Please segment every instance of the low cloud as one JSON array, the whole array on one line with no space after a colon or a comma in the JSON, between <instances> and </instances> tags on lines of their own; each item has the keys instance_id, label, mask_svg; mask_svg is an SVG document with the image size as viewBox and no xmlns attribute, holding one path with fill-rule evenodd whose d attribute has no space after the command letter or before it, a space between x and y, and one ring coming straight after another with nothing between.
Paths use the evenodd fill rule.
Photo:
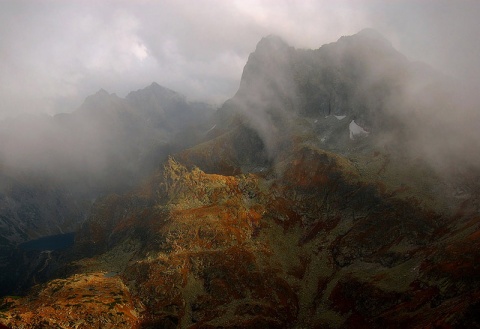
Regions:
<instances>
[{"instance_id":1,"label":"low cloud","mask_svg":"<svg viewBox=\"0 0 480 329\"><path fill-rule=\"evenodd\" d=\"M386 35L398 49L411 58L428 62L442 71L466 81L480 82L480 42L477 36L480 24L475 16L480 4L475 1L452 2L394 1L386 4L382 1L236 1L230 2L209 0L201 1L83 1L73 2L20 0L16 1L8 0L0 2L0 82L2 86L0 93L0 118L26 113L45 113L70 112L79 106L84 98L102 87L123 97L130 91L144 87L154 81L185 94L189 99L207 101L218 104L233 96L237 90L243 66L256 44L262 37L272 34L278 35L297 48L317 48L323 44L337 40L342 35L351 35L366 27L373 27Z\"/></svg>"},{"instance_id":2,"label":"low cloud","mask_svg":"<svg viewBox=\"0 0 480 329\"><path fill-rule=\"evenodd\" d=\"M432 162L441 163L450 155L470 154L466 159L473 164L477 161L477 142L480 138L477 132L479 98L476 89L480 82L480 21L476 15L480 9L480 1L453 2L442 0L431 2L416 0L383 2L379 0L351 1L220 1L216 0L194 1L91 1L65 2L45 0L10 1L0 2L0 120L24 114L38 115L71 112L80 106L85 98L102 88L123 97L130 91L145 87L153 81L184 94L191 100L207 101L219 106L237 92L245 63L261 38L272 34L280 36L289 45L299 49L308 48L315 49L326 43L334 42L343 35L352 35L366 27L373 27L385 36L408 60L425 62L445 77L455 91L450 96L448 83L431 93L431 88L438 88L419 79L402 87L401 92L388 100L390 109L403 108L397 115L411 127L417 127L413 134L417 139L411 146L420 153L429 154ZM264 139L269 149L274 150L278 141L274 138L283 132L267 133L270 129L278 129L276 120L288 120L291 110L297 111L298 103L282 109L285 115L273 117L266 111L257 111L248 104L243 104L256 129L265 132ZM277 92L292 100L297 91L284 76L271 76ZM251 102L269 107L269 95L258 92ZM31 122L34 131L37 120L41 131L43 119L34 117ZM417 113L403 113L404 109L417 109ZM12 152L20 152L12 141ZM381 74L385 68L373 66ZM432 96L422 100L422 94ZM421 128L424 122L429 129ZM28 132L23 138L28 141Z\"/></svg>"}]
</instances>

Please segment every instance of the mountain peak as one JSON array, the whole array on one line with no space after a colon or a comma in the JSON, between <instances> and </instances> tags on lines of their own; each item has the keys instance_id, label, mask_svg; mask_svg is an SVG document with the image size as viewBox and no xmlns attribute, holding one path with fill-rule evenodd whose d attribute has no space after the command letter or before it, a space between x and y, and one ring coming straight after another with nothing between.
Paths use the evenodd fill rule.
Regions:
<instances>
[{"instance_id":1,"label":"mountain peak","mask_svg":"<svg viewBox=\"0 0 480 329\"><path fill-rule=\"evenodd\" d=\"M109 94L106 90L102 88L94 94L87 97L84 101L79 110L84 111L86 108L89 111L100 109L113 108L114 104L118 104L121 100L115 93Z\"/></svg>"},{"instance_id":2,"label":"mountain peak","mask_svg":"<svg viewBox=\"0 0 480 329\"><path fill-rule=\"evenodd\" d=\"M372 28L365 28L356 34L357 36L366 37L373 39L375 39L387 41L386 37L382 34L376 30Z\"/></svg>"},{"instance_id":3,"label":"mountain peak","mask_svg":"<svg viewBox=\"0 0 480 329\"><path fill-rule=\"evenodd\" d=\"M169 89L162 86L156 82L152 82L150 85L143 89L147 89L154 90L156 89L161 90L167 90Z\"/></svg>"},{"instance_id":4,"label":"mountain peak","mask_svg":"<svg viewBox=\"0 0 480 329\"><path fill-rule=\"evenodd\" d=\"M109 94L105 89L101 88L101 89L97 91L94 95L94 96L98 95L99 96L109 96Z\"/></svg>"},{"instance_id":5,"label":"mountain peak","mask_svg":"<svg viewBox=\"0 0 480 329\"><path fill-rule=\"evenodd\" d=\"M94 94L89 96L85 99L85 103L92 104L100 102L103 102L114 96L114 94L110 94L104 89L102 88L99 90Z\"/></svg>"},{"instance_id":6,"label":"mountain peak","mask_svg":"<svg viewBox=\"0 0 480 329\"><path fill-rule=\"evenodd\" d=\"M349 36L343 36L337 41L342 42L352 42L371 45L372 44L387 46L388 48L392 48L391 42L382 34L376 30L372 28L365 28L356 34Z\"/></svg>"},{"instance_id":7,"label":"mountain peak","mask_svg":"<svg viewBox=\"0 0 480 329\"><path fill-rule=\"evenodd\" d=\"M167 94L174 95L178 94L178 93L166 87L160 85L156 82L153 82L147 87L143 89L146 90L164 94L166 95Z\"/></svg>"},{"instance_id":8,"label":"mountain peak","mask_svg":"<svg viewBox=\"0 0 480 329\"><path fill-rule=\"evenodd\" d=\"M175 100L178 101L185 101L185 96L182 95L170 89L160 85L156 82L152 82L149 86L139 90L130 92L126 97L127 100L134 101L138 101L141 99L146 99L152 97L162 102Z\"/></svg>"},{"instance_id":9,"label":"mountain peak","mask_svg":"<svg viewBox=\"0 0 480 329\"><path fill-rule=\"evenodd\" d=\"M272 34L272 35L267 36L262 38L257 44L255 52L258 53L270 53L273 51L281 51L290 48L290 47L281 37Z\"/></svg>"},{"instance_id":10,"label":"mountain peak","mask_svg":"<svg viewBox=\"0 0 480 329\"><path fill-rule=\"evenodd\" d=\"M268 42L278 44L282 44L287 45L285 41L279 36L274 34L271 34L267 36L262 38L260 42Z\"/></svg>"}]
</instances>

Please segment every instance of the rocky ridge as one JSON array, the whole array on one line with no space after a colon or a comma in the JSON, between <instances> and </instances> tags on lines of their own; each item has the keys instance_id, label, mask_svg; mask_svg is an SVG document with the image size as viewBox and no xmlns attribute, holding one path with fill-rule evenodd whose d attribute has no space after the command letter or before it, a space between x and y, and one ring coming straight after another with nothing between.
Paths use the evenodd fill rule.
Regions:
<instances>
[{"instance_id":1,"label":"rocky ridge","mask_svg":"<svg viewBox=\"0 0 480 329\"><path fill-rule=\"evenodd\" d=\"M44 251L27 252L20 247L22 243L36 239L76 231L87 217L93 202L96 198L110 193L127 191L153 172L158 163L164 160L169 152L183 148L202 136L212 108L205 104L188 102L184 96L154 83L147 88L132 92L124 99L102 90L91 96L73 113L39 118L23 118L0 123L0 219L0 282L0 293L19 293L34 282L48 275L45 271L38 275L46 260Z\"/></svg>"},{"instance_id":2,"label":"rocky ridge","mask_svg":"<svg viewBox=\"0 0 480 329\"><path fill-rule=\"evenodd\" d=\"M129 194L111 195L96 202L91 214L75 238L74 258L62 270L62 278L36 287L30 295L19 300L5 299L0 315L0 322L15 328L34 328L41 320L45 326L71 327L65 319L83 328L99 323L113 323L119 328L367 328L392 327L427 328L433 327L458 328L478 326L480 285L478 274L480 230L475 188L461 197L454 196L455 186L432 169L427 161L416 159L395 148L400 142L379 143L396 118L385 104L391 92L357 94L366 84L365 76L380 62L369 57L379 53L402 74L410 74L408 61L373 31L365 31L314 51L296 51L274 36L262 40L247 64L239 91L216 115L217 124L202 143L171 155L148 181ZM38 298L51 292L61 281L62 287L54 303L64 305L72 295L80 313L88 311L91 316L85 324L67 316L71 306L59 308L45 316L31 311L38 307ZM97 298L79 298L79 293L68 294L68 290L79 278L91 283ZM322 68L318 74L306 79L295 66L311 64L313 73ZM397 91L394 78L375 75L386 87ZM352 121L370 133L355 136L350 128ZM339 59L335 78L329 78L331 62ZM118 291L113 299L108 282L115 283ZM352 45L361 50L357 57L349 50ZM283 73L280 80L272 73L280 68ZM114 316L108 313L113 302ZM317 93L306 94L310 88Z\"/></svg>"},{"instance_id":3,"label":"rocky ridge","mask_svg":"<svg viewBox=\"0 0 480 329\"><path fill-rule=\"evenodd\" d=\"M300 147L280 165L282 171L230 176L207 174L198 168L189 169L173 158L169 158L164 167L150 183L129 197L114 197L104 201L79 234L76 247L92 257L72 264L78 273L92 271L90 275L115 271L139 304L130 307L139 315L135 323L138 327L193 328L236 327L358 327L359 323L366 327L401 325L420 328L431 323L459 326L471 320L472 304L479 292L474 259L478 254L473 247L478 243L479 228L468 214L458 214L456 218L448 218L424 209L417 203L398 199L375 184L366 184L359 179L358 172L349 160L331 153L307 147ZM4 322L14 327L30 320L21 310L33 307L34 303L24 299L15 307L4 313ZM94 309L95 321L109 318L102 309ZM81 301L79 309L87 309L99 299ZM108 291L100 284L94 286L101 296L106 296ZM38 290L37 295L52 289L53 281ZM470 256L463 258L456 257L459 252ZM65 279L67 283L75 279L75 275ZM42 319L53 325L51 317Z\"/></svg>"}]
</instances>

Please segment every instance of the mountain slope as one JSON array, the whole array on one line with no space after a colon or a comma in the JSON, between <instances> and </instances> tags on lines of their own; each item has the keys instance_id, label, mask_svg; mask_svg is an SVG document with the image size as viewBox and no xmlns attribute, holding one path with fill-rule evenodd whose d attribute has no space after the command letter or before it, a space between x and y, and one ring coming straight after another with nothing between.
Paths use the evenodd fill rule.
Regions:
<instances>
[{"instance_id":1,"label":"mountain slope","mask_svg":"<svg viewBox=\"0 0 480 329\"><path fill-rule=\"evenodd\" d=\"M181 149L203 134L208 128L201 126L208 121L213 109L205 104L188 102L183 96L154 83L149 87L132 93L125 99L102 90L87 98L80 108L70 114L61 114L53 117L23 118L1 123L0 156L0 256L0 293L18 292L36 280L36 273L47 260L42 250L26 252L20 244L32 240L76 231L85 219L94 200L106 194L125 191L136 185L156 168L169 152ZM182 134L192 139L175 140ZM191 130L193 123L197 128Z\"/></svg>"},{"instance_id":2,"label":"mountain slope","mask_svg":"<svg viewBox=\"0 0 480 329\"><path fill-rule=\"evenodd\" d=\"M410 149L416 127L400 111L412 110L416 120L423 120L426 103L413 94L403 104L396 101L410 82L417 83L417 64L411 63L375 32L368 30L315 50L295 50L273 35L262 40L246 65L238 93L215 114L216 125L207 132L201 142L168 157L154 175L130 193L110 195L96 202L89 217L77 234L70 256L50 270L62 278L36 286L28 296L18 300L7 298L1 308L0 321L12 327L33 328L41 323L46 326L89 328L99 324L120 328L355 328L405 327L414 328L449 328L478 327L480 284L478 273L480 230L478 211L478 190L473 179L479 170L463 171L461 177L441 175L441 171L433 169L430 158ZM425 68L421 77L430 86L437 86L436 73ZM82 293L78 280L89 284L94 297ZM55 294L56 299L41 306L42 296ZM87 313L91 315L79 322L79 315Z\"/></svg>"},{"instance_id":3,"label":"mountain slope","mask_svg":"<svg viewBox=\"0 0 480 329\"><path fill-rule=\"evenodd\" d=\"M362 183L354 166L346 159L321 150L301 146L285 160L276 174L269 173L228 176L204 173L199 168L190 170L172 158L151 182L132 195L108 198L98 205L87 223L77 237L77 249L91 258L74 262L77 272L99 277L111 272L119 273L122 281L129 284L128 291L142 302L133 309L141 314L141 327L190 327L194 328L233 327L357 327L359 323L372 327L397 324L419 327L433 322L455 324L466 323L470 320L471 307L469 301L480 293L478 283L466 273L475 273L475 264L469 257L479 257L474 245L464 245L462 235L468 234L469 241L477 241L478 225L455 218L459 226L454 229L452 220L423 209L414 200L404 201L382 191L381 185ZM34 302L20 301L6 316L10 326L27 321L23 313L34 308ZM84 299L77 302L76 309L89 309L98 301ZM452 253L460 251L471 256L456 260L455 268L450 265ZM92 321L109 317L98 307ZM107 290L100 284L92 286L99 295L106 295ZM34 319L52 322L39 311L34 313ZM53 282L47 284L39 293L52 289ZM72 310L67 304L57 315ZM16 321L10 314L17 314L21 317ZM58 298L56 304L67 303ZM95 322L85 322L85 328ZM68 277L67 284L76 277Z\"/></svg>"},{"instance_id":4,"label":"mountain slope","mask_svg":"<svg viewBox=\"0 0 480 329\"><path fill-rule=\"evenodd\" d=\"M41 193L49 194L48 189L64 191L58 194L57 198L70 198L80 203L107 192L122 191L136 184L144 177L152 172L158 161L162 161L169 152L180 147L177 142L173 142L174 137L194 123L198 124L206 121L213 110L206 105L187 102L183 96L154 83L145 89L130 93L126 100L102 90L87 98L82 106L73 113L35 119L18 120L3 124L2 131L4 137L0 143L2 184L6 204L17 203L39 207L41 203L55 202L54 197L45 197L45 200L27 201L35 192L16 193L29 184L31 188L45 186ZM8 240L16 243L41 236L62 232L62 228L54 230L55 222L69 232L81 219L65 214L56 215L50 214L50 223L42 223L43 216L33 216L31 220L35 233L28 233L29 228L22 231L24 238L2 235ZM11 220L15 217L16 226L9 226L7 230L14 231L19 230L30 220L21 214L11 215L4 213L5 220ZM71 201L60 199L56 202L65 206ZM62 224L62 220L71 221L66 226ZM21 135L28 130L26 136ZM41 212L48 209L38 209Z\"/></svg>"}]
</instances>

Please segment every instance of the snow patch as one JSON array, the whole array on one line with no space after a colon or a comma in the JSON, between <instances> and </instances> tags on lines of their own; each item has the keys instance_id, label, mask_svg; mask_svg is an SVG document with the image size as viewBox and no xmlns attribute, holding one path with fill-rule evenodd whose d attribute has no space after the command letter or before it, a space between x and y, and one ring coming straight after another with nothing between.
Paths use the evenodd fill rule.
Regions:
<instances>
[{"instance_id":1,"label":"snow patch","mask_svg":"<svg viewBox=\"0 0 480 329\"><path fill-rule=\"evenodd\" d=\"M341 115L339 116L335 115L335 118L339 120L341 120L345 118L347 116L345 115Z\"/></svg>"},{"instance_id":2,"label":"snow patch","mask_svg":"<svg viewBox=\"0 0 480 329\"><path fill-rule=\"evenodd\" d=\"M368 136L369 132L368 132L362 128L362 127L357 124L356 124L354 120L352 120L349 125L350 137L351 140L353 140L357 137L361 137Z\"/></svg>"}]
</instances>

